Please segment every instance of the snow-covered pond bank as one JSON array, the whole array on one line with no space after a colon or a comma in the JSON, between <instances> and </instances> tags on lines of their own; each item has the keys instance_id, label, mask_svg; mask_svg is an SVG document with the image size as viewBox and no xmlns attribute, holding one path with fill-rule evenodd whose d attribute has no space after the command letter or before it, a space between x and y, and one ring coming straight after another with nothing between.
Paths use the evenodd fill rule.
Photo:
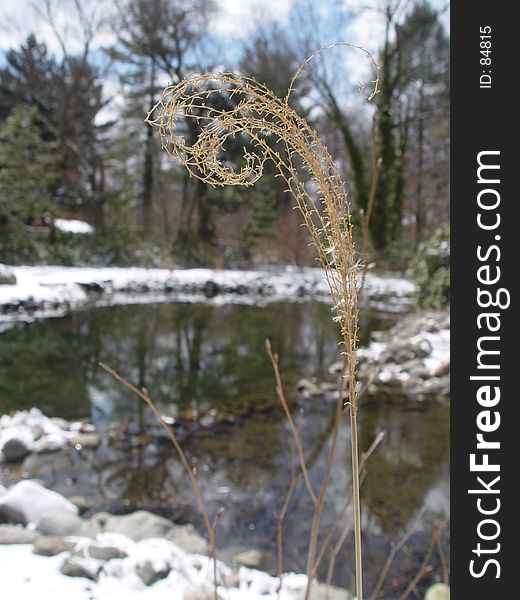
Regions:
<instances>
[{"instance_id":1,"label":"snow-covered pond bank","mask_svg":"<svg viewBox=\"0 0 520 600\"><path fill-rule=\"evenodd\" d=\"M141 598L191 600L213 599L213 568L206 541L188 525L176 525L167 519L142 510L122 517L100 512L87 520L78 515L78 508L62 496L32 481L22 481L7 490L0 488L0 518L8 522L0 525L0 572L10 575L1 578L0 600L34 597L57 600L109 600ZM292 573L284 574L282 590L278 593L280 579L258 570L249 568L233 560L229 566L218 560L217 567L218 597L233 600L301 600L308 580L305 576ZM336 600L350 600L351 596L346 591L337 589L331 592ZM317 586L313 599L318 600L326 598L322 586Z\"/></svg>"},{"instance_id":2,"label":"snow-covered pond bank","mask_svg":"<svg viewBox=\"0 0 520 600\"><path fill-rule=\"evenodd\" d=\"M274 302L287 301L329 301L328 289L322 270L317 268L295 268L271 269L248 271L196 269L90 268L52 266L21 266L7 268L17 278L14 285L0 285L0 322L23 320L61 315L71 310L84 307L171 301L251 304L263 305ZM392 312L407 311L413 304L412 297L416 287L410 280L397 276L368 273L364 293L370 308Z\"/></svg>"}]
</instances>

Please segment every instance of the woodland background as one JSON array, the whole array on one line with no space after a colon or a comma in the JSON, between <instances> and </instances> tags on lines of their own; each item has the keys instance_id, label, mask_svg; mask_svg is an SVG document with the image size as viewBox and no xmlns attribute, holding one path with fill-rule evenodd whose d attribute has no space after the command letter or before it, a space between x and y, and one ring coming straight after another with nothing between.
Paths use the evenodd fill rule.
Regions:
<instances>
[{"instance_id":1,"label":"woodland background","mask_svg":"<svg viewBox=\"0 0 520 600\"><path fill-rule=\"evenodd\" d=\"M213 189L187 177L186 171L161 152L157 138L143 120L166 84L174 84L193 73L209 70L235 70L257 79L283 97L298 66L317 48L336 41L362 42L381 67L380 92L368 106L355 82L372 79L368 61L359 51L337 47L309 64L292 97L292 106L309 120L336 159L347 183L355 218L360 224L376 171L377 179L370 222L371 256L389 268L405 268L418 245L433 234L448 223L449 163L449 35L445 5L423 1L385 0L370 3L296 0L275 6L266 1L232 19L222 13L236 8L233 3L210 0L43 0L39 2L5 3L0 19L3 40L0 51L0 262L15 264L40 263L114 265L242 267L263 264L313 264L303 229L280 180L266 175L254 187ZM72 235L52 226L56 217L83 219L95 226L95 233L85 236ZM225 160L238 163L242 148L230 149Z\"/></svg>"}]
</instances>

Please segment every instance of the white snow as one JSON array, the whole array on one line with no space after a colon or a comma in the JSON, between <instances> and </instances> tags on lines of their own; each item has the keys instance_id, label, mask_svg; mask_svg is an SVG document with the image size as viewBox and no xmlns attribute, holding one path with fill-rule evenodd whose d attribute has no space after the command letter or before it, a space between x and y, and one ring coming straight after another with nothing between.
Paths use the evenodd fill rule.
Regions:
<instances>
[{"instance_id":1,"label":"white snow","mask_svg":"<svg viewBox=\"0 0 520 600\"><path fill-rule=\"evenodd\" d=\"M0 498L0 506L16 512L18 516L17 520L25 524L32 524L36 525L46 514L53 513L67 513L78 514L78 508L67 499L53 491L45 488L36 482L28 480L22 480L7 490Z\"/></svg>"},{"instance_id":2,"label":"white snow","mask_svg":"<svg viewBox=\"0 0 520 600\"><path fill-rule=\"evenodd\" d=\"M69 553L63 553L53 557L46 557L33 554L31 545L18 545L0 546L0 572L10 574L2 579L0 590L0 600L11 600L15 598L40 598L44 600L130 600L181 600L187 595L203 588L212 590L213 567L209 557L187 554L174 544L163 539L147 539L140 542L134 542L128 538L111 534L100 534L96 539L96 543L120 548L128 554L127 558L110 560L105 565L96 582L80 577L67 577L59 571ZM243 567L233 570L219 561L217 565L218 593L227 600L301 600L307 580L305 576L292 573L284 575L281 594L276 593L280 581L264 572ZM136 567L148 561L157 566L168 565L171 569L168 576L147 588L136 573ZM78 539L77 547L86 546L89 540Z\"/></svg>"},{"instance_id":3,"label":"white snow","mask_svg":"<svg viewBox=\"0 0 520 600\"><path fill-rule=\"evenodd\" d=\"M366 366L375 370L376 376L376 382L395 385L400 381L404 388L414 389L418 385L423 392L435 389L442 372L450 362L450 338L449 317L437 325L431 316L424 315L421 320L415 333L406 332L406 327L401 334L397 326L390 332L387 342L372 340L367 347L358 349L358 357L368 373ZM403 350L412 353L414 348L420 348L425 350L425 356L419 356L415 358L394 361L387 353L392 350L392 343L401 342L405 345ZM419 380L411 374L415 366L424 369L424 373Z\"/></svg>"},{"instance_id":4,"label":"white snow","mask_svg":"<svg viewBox=\"0 0 520 600\"><path fill-rule=\"evenodd\" d=\"M73 219L55 219L54 224L57 229L63 232L78 234L90 234L94 232L94 227L85 221Z\"/></svg>"},{"instance_id":5,"label":"white snow","mask_svg":"<svg viewBox=\"0 0 520 600\"><path fill-rule=\"evenodd\" d=\"M0 306L9 307L0 317L0 321L25 320L58 315L87 304L99 306L119 304L168 301L262 304L278 301L302 301L308 298L329 302L329 293L323 270L316 268L291 268L248 271L242 270L186 269L98 268L51 266L21 266L9 268L16 277L16 285L0 285ZM368 300L373 298L376 305L395 310L411 302L410 297L415 290L414 284L405 278L379 275L367 273L364 293ZM216 284L219 293L214 296L204 288ZM87 287L97 287L97 292L88 293Z\"/></svg>"},{"instance_id":6,"label":"white snow","mask_svg":"<svg viewBox=\"0 0 520 600\"><path fill-rule=\"evenodd\" d=\"M12 415L0 415L0 464L3 459L2 449L6 442L11 439L15 438L23 442L28 450L35 452L45 452L55 450L64 447L70 439L74 438L78 432L72 427L70 431L64 430L51 419L47 418L38 408L32 408L28 411L19 411Z\"/></svg>"},{"instance_id":7,"label":"white snow","mask_svg":"<svg viewBox=\"0 0 520 600\"><path fill-rule=\"evenodd\" d=\"M429 373L433 376L440 367L450 361L450 329L442 329L436 332L422 332L411 338L411 343L416 343L425 340L430 344L432 350L429 356L424 359L424 364Z\"/></svg>"}]
</instances>

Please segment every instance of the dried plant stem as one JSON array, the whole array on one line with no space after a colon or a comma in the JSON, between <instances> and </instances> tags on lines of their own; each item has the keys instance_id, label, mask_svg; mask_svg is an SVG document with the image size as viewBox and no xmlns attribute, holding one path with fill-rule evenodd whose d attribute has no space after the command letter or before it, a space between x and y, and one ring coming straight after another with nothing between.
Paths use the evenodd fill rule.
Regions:
<instances>
[{"instance_id":1,"label":"dried plant stem","mask_svg":"<svg viewBox=\"0 0 520 600\"><path fill-rule=\"evenodd\" d=\"M419 513L407 532L402 537L397 544L393 544L390 552L380 574L374 590L369 600L376 600L379 593L394 560L399 551L403 548L411 536L416 530L424 514L425 510L423 506Z\"/></svg>"},{"instance_id":2,"label":"dried plant stem","mask_svg":"<svg viewBox=\"0 0 520 600\"><path fill-rule=\"evenodd\" d=\"M289 424L298 453L302 474L309 494L313 502L316 503L317 499L310 480L306 464L301 437L288 406L280 373L278 355L273 353L270 341L266 339L266 350L272 364L275 377L277 394L282 405L284 412Z\"/></svg>"},{"instance_id":3,"label":"dried plant stem","mask_svg":"<svg viewBox=\"0 0 520 600\"><path fill-rule=\"evenodd\" d=\"M357 408L350 404L351 437L352 463L353 499L354 527L355 557L356 587L356 595L358 599L363 599L362 571L362 552L361 529L360 487L359 470L358 445L357 420Z\"/></svg>"},{"instance_id":4,"label":"dried plant stem","mask_svg":"<svg viewBox=\"0 0 520 600\"><path fill-rule=\"evenodd\" d=\"M338 524L330 528L322 544L320 552L316 561L316 570L317 570L323 559L327 550L331 543L333 537L337 530L340 520L344 518L347 510L351 504L352 500L351 488L350 490L349 488L346 501L339 514ZM360 471L361 485L362 485L366 471L366 465L368 460L384 438L384 432L379 432L366 452L362 455L360 463ZM351 528L351 521L349 521L346 527ZM341 546L339 546L338 553L341 548Z\"/></svg>"},{"instance_id":5,"label":"dried plant stem","mask_svg":"<svg viewBox=\"0 0 520 600\"><path fill-rule=\"evenodd\" d=\"M213 522L211 522L198 479L194 470L190 465L182 448L176 436L162 417L148 394L146 389L140 389L132 384L113 369L103 363L99 362L99 366L128 389L144 401L162 427L177 452L182 464L186 471L189 477L195 493L208 535L210 547L210 554L213 565L214 600L218 600L218 590L215 531L219 515L218 512Z\"/></svg>"},{"instance_id":6,"label":"dried plant stem","mask_svg":"<svg viewBox=\"0 0 520 600\"><path fill-rule=\"evenodd\" d=\"M443 519L435 528L432 537L431 541L423 561L415 577L409 584L405 591L400 595L399 600L406 600L415 589L420 580L422 579L428 570L429 566L429 562L433 553L433 551L437 544L442 534L442 532L447 523L447 519Z\"/></svg>"},{"instance_id":7,"label":"dried plant stem","mask_svg":"<svg viewBox=\"0 0 520 600\"><path fill-rule=\"evenodd\" d=\"M345 525L338 540L332 549L330 556L329 563L327 571L326 584L330 586L337 558L352 528L352 518ZM366 472L360 476L360 485L362 485L366 476Z\"/></svg>"},{"instance_id":8,"label":"dried plant stem","mask_svg":"<svg viewBox=\"0 0 520 600\"><path fill-rule=\"evenodd\" d=\"M158 129L163 149L173 158L179 159L193 177L214 186L234 185L251 186L262 176L266 161L271 161L286 184L307 227L330 290L336 321L339 325L347 368L352 452L353 499L356 558L356 582L357 600L362 600L361 525L360 515L356 380L356 352L358 328L358 288L357 273L360 262L353 239L350 209L345 186L336 163L313 129L289 105L289 98L296 80L310 60L327 49L323 47L307 59L297 71L283 101L265 86L250 78L231 73L208 73L193 76L165 89L156 105L147 116L146 121ZM291 417L283 391L276 357L267 346L277 381L277 391L294 436L303 476L309 494L315 505L307 566L309 582L306 594L308 599L315 561L317 540L324 498L336 445L339 423L335 426L328 463L320 493L316 495L309 478L300 436ZM224 160L227 142L234 139L244 142L243 166L235 170ZM371 98L378 92L379 70L371 55L365 49L349 44L333 44L355 48L368 56L376 73L372 92L365 97ZM198 134L196 141L186 139L186 125L189 121ZM342 415L342 394L338 401L338 422ZM218 95L219 102L212 101Z\"/></svg>"},{"instance_id":9,"label":"dried plant stem","mask_svg":"<svg viewBox=\"0 0 520 600\"><path fill-rule=\"evenodd\" d=\"M329 563L327 571L326 584L330 586L337 558L338 555L350 532L352 528L352 521L348 521L344 527L342 532L337 542L334 546L331 552Z\"/></svg>"},{"instance_id":10,"label":"dried plant stem","mask_svg":"<svg viewBox=\"0 0 520 600\"><path fill-rule=\"evenodd\" d=\"M443 575L443 580L446 585L449 585L449 570L447 561L446 557L442 543L442 532L437 542L437 548L439 555L441 563Z\"/></svg>"},{"instance_id":11,"label":"dried plant stem","mask_svg":"<svg viewBox=\"0 0 520 600\"><path fill-rule=\"evenodd\" d=\"M337 445L338 436L343 413L343 401L345 381L344 375L348 368L347 362L345 361L339 387L338 399L336 403L334 425L332 432L332 437L326 464L318 498L315 504L311 526L311 531L309 541L309 547L307 559L307 574L308 580L304 598L306 600L310 597L312 582L317 572L320 561L316 559L318 544L318 538L321 522L321 518L324 505L325 496L327 491Z\"/></svg>"},{"instance_id":12,"label":"dried plant stem","mask_svg":"<svg viewBox=\"0 0 520 600\"><path fill-rule=\"evenodd\" d=\"M276 515L277 523L277 572L279 579L279 584L277 592L278 596L280 596L283 582L283 531L285 519L288 511L289 505L295 491L298 480L298 476L295 468L294 453L294 442L291 446L291 477L289 486L284 498L284 499L280 513Z\"/></svg>"}]
</instances>

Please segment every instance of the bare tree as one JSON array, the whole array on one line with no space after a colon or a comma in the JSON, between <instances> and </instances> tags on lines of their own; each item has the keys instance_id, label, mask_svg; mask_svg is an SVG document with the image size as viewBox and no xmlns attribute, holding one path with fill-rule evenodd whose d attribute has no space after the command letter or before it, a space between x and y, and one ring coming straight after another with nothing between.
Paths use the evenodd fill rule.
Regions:
<instances>
[{"instance_id":1,"label":"bare tree","mask_svg":"<svg viewBox=\"0 0 520 600\"><path fill-rule=\"evenodd\" d=\"M119 3L119 38L117 46L111 50L112 57L132 67L123 73L123 78L130 88L130 92L138 103L138 111L140 115L154 106L159 87L159 82L163 82L165 77L172 83L176 83L197 67L196 52L206 33L208 21L215 8L213 0L129 0ZM152 224L152 215L158 163L157 154L158 149L152 137L150 129L143 126L142 131L145 132L142 181L141 204L142 224L149 229ZM184 184L183 205L190 202L187 179Z\"/></svg>"}]
</instances>

